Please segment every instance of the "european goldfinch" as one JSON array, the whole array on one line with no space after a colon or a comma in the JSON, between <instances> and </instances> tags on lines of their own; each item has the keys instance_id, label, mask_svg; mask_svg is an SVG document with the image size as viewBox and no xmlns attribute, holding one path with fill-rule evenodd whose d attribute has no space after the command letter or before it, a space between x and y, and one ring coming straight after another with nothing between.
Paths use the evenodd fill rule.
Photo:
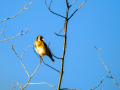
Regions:
<instances>
[{"instance_id":1,"label":"european goldfinch","mask_svg":"<svg viewBox=\"0 0 120 90\"><path fill-rule=\"evenodd\" d=\"M49 56L54 63L54 58L53 60L51 52L50 50L47 46L45 42L43 40L45 39L41 36L39 36L35 39L37 40L34 42L35 49L36 51L41 57L45 55Z\"/></svg>"}]
</instances>

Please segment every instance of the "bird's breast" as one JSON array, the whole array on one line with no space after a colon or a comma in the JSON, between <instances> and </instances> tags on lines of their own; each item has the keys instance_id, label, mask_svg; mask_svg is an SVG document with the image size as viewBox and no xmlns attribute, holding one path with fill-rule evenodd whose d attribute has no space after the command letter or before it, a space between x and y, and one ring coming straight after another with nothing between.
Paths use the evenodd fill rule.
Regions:
<instances>
[{"instance_id":1,"label":"bird's breast","mask_svg":"<svg viewBox=\"0 0 120 90\"><path fill-rule=\"evenodd\" d=\"M44 48L40 47L37 47L36 50L38 54L42 56L45 55L45 51Z\"/></svg>"}]
</instances>

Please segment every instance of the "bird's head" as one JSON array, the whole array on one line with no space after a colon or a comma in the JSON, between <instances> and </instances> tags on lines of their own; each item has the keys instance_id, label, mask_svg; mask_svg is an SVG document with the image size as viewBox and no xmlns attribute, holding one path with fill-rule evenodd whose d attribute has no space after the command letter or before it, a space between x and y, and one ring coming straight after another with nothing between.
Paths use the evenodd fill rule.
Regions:
<instances>
[{"instance_id":1,"label":"bird's head","mask_svg":"<svg viewBox=\"0 0 120 90\"><path fill-rule=\"evenodd\" d=\"M36 41L43 41L45 39L41 36L38 36L36 39Z\"/></svg>"}]
</instances>

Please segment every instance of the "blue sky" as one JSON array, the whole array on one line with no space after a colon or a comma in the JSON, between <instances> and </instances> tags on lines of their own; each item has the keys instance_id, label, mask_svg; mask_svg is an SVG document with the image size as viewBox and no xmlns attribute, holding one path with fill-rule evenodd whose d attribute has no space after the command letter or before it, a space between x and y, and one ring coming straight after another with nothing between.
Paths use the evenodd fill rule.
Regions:
<instances>
[{"instance_id":1,"label":"blue sky","mask_svg":"<svg viewBox=\"0 0 120 90\"><path fill-rule=\"evenodd\" d=\"M117 86L111 79L105 76L110 76L99 57L97 50L93 47L101 48L101 56L109 70L116 82L120 85L120 26L120 1L118 0L112 1L114 0L87 0L85 4L81 7L69 21L68 23L67 38L67 47L65 57L64 68L64 72L62 81L61 88L69 88L85 90L89 90L93 88L99 84L104 76L104 82L95 90L120 90ZM62 57L63 47L64 38L56 36L54 32L58 33L62 29L64 25L64 19L51 13L47 8L45 4L44 0L36 0L31 4L26 7L31 9L26 9L20 14L16 17L0 23L0 33L5 25L6 25L3 32L7 38L14 37L24 29L28 28L28 34L23 35L14 39L9 40L13 46L19 56L21 56L24 50L30 45L32 45L25 53L22 60L30 75L34 72L38 65L40 61L36 55L33 50L34 41L38 35L42 35L44 38L47 45L50 41L50 47L52 52L58 57ZM20 61L14 53L7 41L0 42L0 90L7 90L11 89L14 83L16 88L13 90L19 90L19 86L15 83L18 82L22 87L28 82L28 77ZM42 63L38 70L32 78L30 83L37 83L46 82L57 87L51 87L45 84L35 85L28 85L24 90L57 90L60 74ZM20 11L19 2L20 1L22 9L25 5L25 0L0 0L0 21L7 18L16 15ZM66 2L62 0L53 0L51 7L51 10L55 12L64 16L66 15ZM54 58L56 62L52 62L48 56L44 56L43 60L48 64L53 67L60 71L61 67L61 60ZM69 16L85 1L83 0L78 0L69 10ZM1 35L0 40L4 39L3 35ZM74 0L69 0L70 5ZM47 0L48 6L51 0ZM31 2L31 0L27 0L27 3ZM64 30L60 34L64 34Z\"/></svg>"}]
</instances>

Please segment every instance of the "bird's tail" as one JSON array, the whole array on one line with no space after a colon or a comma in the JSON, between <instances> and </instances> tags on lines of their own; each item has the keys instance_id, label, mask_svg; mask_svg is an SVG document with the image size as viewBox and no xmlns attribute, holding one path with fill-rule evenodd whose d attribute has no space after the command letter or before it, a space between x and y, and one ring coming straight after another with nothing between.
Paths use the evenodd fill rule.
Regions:
<instances>
[{"instance_id":1,"label":"bird's tail","mask_svg":"<svg viewBox=\"0 0 120 90\"><path fill-rule=\"evenodd\" d=\"M54 63L54 60L51 56L51 59Z\"/></svg>"},{"instance_id":2,"label":"bird's tail","mask_svg":"<svg viewBox=\"0 0 120 90\"><path fill-rule=\"evenodd\" d=\"M51 59L54 63L54 58L53 60L52 55L50 51L48 56L51 58Z\"/></svg>"}]
</instances>

